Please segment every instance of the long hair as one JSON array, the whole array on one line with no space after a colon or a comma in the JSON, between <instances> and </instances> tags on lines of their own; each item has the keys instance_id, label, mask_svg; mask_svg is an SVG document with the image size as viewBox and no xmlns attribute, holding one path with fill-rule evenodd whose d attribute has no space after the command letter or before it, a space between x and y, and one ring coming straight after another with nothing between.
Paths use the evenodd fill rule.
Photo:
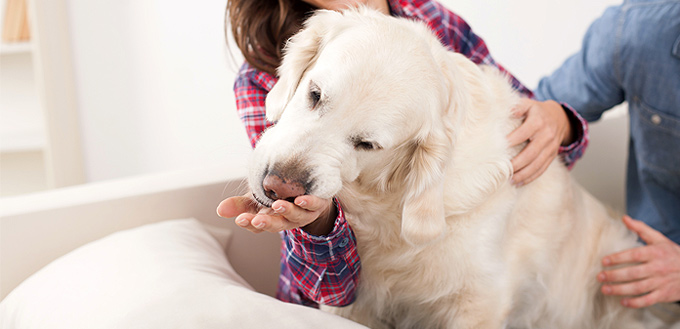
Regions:
<instances>
[{"instance_id":1,"label":"long hair","mask_svg":"<svg viewBox=\"0 0 680 329\"><path fill-rule=\"evenodd\" d=\"M276 75L276 69L280 63L282 55L282 50L287 40L301 28L303 22L311 13L316 8L302 1L296 0L228 0L225 16L225 36L230 27L237 46L241 51L246 61L256 69Z\"/></svg>"}]
</instances>

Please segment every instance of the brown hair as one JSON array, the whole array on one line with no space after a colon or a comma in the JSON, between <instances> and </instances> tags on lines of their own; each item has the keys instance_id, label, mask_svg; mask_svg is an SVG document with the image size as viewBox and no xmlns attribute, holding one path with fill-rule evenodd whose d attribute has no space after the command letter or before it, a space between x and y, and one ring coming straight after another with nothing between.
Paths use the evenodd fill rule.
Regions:
<instances>
[{"instance_id":1,"label":"brown hair","mask_svg":"<svg viewBox=\"0 0 680 329\"><path fill-rule=\"evenodd\" d=\"M280 63L282 55L282 50L287 40L301 28L303 22L311 13L316 8L300 0L228 0L225 16L225 34L230 27L236 44L241 51L246 61L256 69L276 75L276 69Z\"/></svg>"}]
</instances>

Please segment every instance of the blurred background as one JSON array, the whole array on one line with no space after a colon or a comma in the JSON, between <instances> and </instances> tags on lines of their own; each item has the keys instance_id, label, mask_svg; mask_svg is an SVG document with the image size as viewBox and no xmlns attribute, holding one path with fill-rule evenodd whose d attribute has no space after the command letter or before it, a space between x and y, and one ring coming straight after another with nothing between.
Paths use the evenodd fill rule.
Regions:
<instances>
[{"instance_id":1,"label":"blurred background","mask_svg":"<svg viewBox=\"0 0 680 329\"><path fill-rule=\"evenodd\" d=\"M224 19L226 0L196 1L178 0L1 0L0 4L3 39L0 49L0 197L30 193L87 183L153 173L213 166L227 163L245 166L250 149L244 130L235 112L232 84L242 58L237 49L229 49L225 40ZM534 88L541 77L550 73L567 57L578 50L587 26L609 6L622 0L443 0L443 4L466 19L476 33L484 38L494 58L528 86ZM592 126L591 147L574 171L577 178L598 197L616 208L623 209L623 178L627 138L625 109L619 109Z\"/></svg>"}]
</instances>

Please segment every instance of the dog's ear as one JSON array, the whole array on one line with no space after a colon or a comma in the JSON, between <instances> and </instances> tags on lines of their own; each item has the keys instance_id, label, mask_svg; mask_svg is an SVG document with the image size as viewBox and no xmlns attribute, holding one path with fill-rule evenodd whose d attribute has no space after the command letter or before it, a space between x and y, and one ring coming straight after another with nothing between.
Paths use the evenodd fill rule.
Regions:
<instances>
[{"instance_id":1,"label":"dog's ear","mask_svg":"<svg viewBox=\"0 0 680 329\"><path fill-rule=\"evenodd\" d=\"M478 206L504 184L507 184L513 172L513 168L507 152L507 141L502 130L489 129L488 123L498 119L491 114L499 106L507 107L509 117L510 108L515 99L520 99L515 94L506 76L495 68L477 65L463 55L447 51L442 61L442 69L447 79L452 128L456 132L454 138L456 142L452 152L453 158L466 160L451 163L451 172L456 173L448 179L456 188L447 191L447 209L449 214L460 214L468 212Z\"/></svg>"},{"instance_id":2,"label":"dog's ear","mask_svg":"<svg viewBox=\"0 0 680 329\"><path fill-rule=\"evenodd\" d=\"M329 28L329 20L338 15L335 11L319 10L316 14L309 18L304 24L304 29L294 35L288 40L284 49L284 54L282 62L277 71L279 77L278 81L267 95L266 102L266 116L269 121L273 122L278 121L281 115L295 93L305 73L315 62L323 44L323 38Z\"/></svg>"},{"instance_id":3,"label":"dog's ear","mask_svg":"<svg viewBox=\"0 0 680 329\"><path fill-rule=\"evenodd\" d=\"M266 102L266 117L271 122L278 121L285 108L293 96L300 82L305 71L315 62L321 43L321 36L318 31L312 28L307 28L296 34L288 41L284 50L285 55L280 66L277 70L279 77L278 81L267 95Z\"/></svg>"},{"instance_id":4,"label":"dog's ear","mask_svg":"<svg viewBox=\"0 0 680 329\"><path fill-rule=\"evenodd\" d=\"M402 237L407 241L416 245L421 245L434 241L443 234L446 228L444 205L444 195L445 165L449 155L450 142L444 131L436 131L430 133L414 142L412 155L407 166L406 182L406 191L403 201L401 232Z\"/></svg>"}]
</instances>

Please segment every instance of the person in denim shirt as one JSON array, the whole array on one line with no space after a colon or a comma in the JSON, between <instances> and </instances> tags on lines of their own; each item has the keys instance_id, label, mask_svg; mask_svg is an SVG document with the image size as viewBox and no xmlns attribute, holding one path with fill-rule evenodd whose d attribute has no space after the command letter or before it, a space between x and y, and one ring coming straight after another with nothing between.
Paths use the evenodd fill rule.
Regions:
<instances>
[{"instance_id":1,"label":"person in denim shirt","mask_svg":"<svg viewBox=\"0 0 680 329\"><path fill-rule=\"evenodd\" d=\"M581 51L569 58L551 75L542 79L535 93L538 100L550 99L569 104L590 122L598 120L605 111L624 101L628 103L630 122L630 134L626 194L628 214L639 221L624 216L624 223L645 242L645 246L603 257L603 266L626 265L619 269L608 269L597 274L604 294L624 296L621 304L633 308L649 306L656 303L680 301L680 0L627 0L623 4L608 8L600 18L593 22L584 38Z\"/></svg>"}]
</instances>

